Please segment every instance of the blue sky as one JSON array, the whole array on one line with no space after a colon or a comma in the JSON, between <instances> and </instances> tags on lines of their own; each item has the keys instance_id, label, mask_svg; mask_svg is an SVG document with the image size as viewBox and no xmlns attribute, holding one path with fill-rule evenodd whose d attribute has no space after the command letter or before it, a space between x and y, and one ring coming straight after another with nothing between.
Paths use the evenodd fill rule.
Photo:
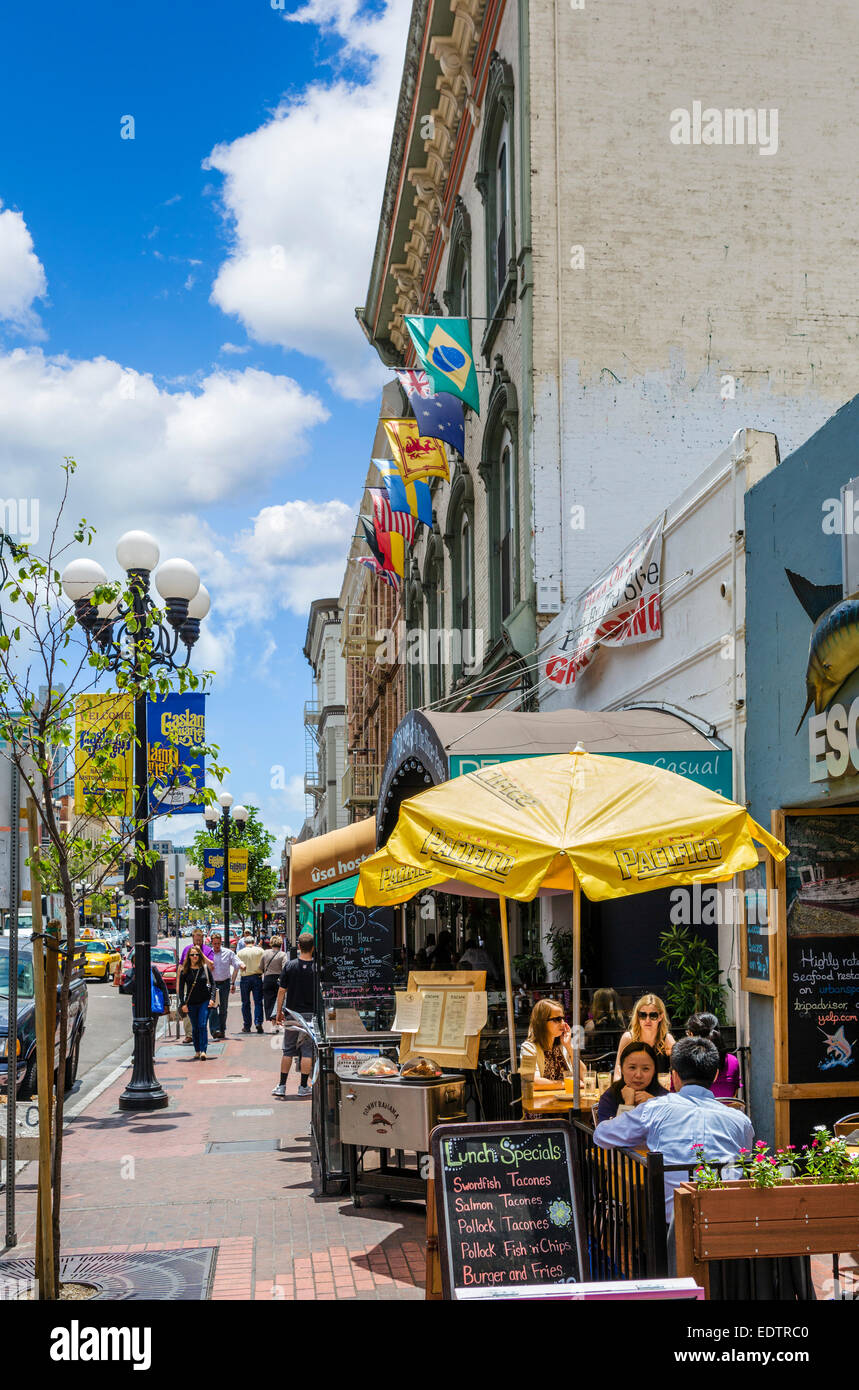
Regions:
<instances>
[{"instance_id":1,"label":"blue sky","mask_svg":"<svg viewBox=\"0 0 859 1390\"><path fill-rule=\"evenodd\" d=\"M287 0L282 10L263 0L215 0L199 6L151 0L144 8L97 2L84 5L16 6L4 16L0 126L7 134L0 151L0 494L39 498L43 528L52 511L62 456L72 453L79 461L69 518L84 514L99 528L93 552L111 574L115 540L134 525L154 532L166 556L183 554L197 565L214 601L197 662L218 671L209 700L208 739L220 744L235 799L256 803L279 840L303 821L303 703L311 694L311 673L301 652L309 600L337 592L368 460L384 374L353 318L367 286L404 50L409 0ZM159 824L158 833L185 842L196 824L186 817ZM286 790L270 786L274 764L285 769ZM120 138L126 117L134 120L134 139Z\"/></svg>"}]
</instances>

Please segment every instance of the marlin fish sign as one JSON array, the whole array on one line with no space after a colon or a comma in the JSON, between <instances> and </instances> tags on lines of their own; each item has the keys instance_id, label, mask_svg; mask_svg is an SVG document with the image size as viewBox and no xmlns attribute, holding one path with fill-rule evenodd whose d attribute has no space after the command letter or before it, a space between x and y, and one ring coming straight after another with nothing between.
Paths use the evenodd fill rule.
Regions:
<instances>
[{"instance_id":1,"label":"marlin fish sign","mask_svg":"<svg viewBox=\"0 0 859 1390\"><path fill-rule=\"evenodd\" d=\"M814 706L814 713L809 721L809 745L812 782L842 776L851 767L859 774L859 699L853 701L848 710L843 704L831 703L850 675L859 668L859 591L842 598L841 585L816 585L787 568L785 573L800 603L814 624L810 640L806 676L806 702L796 729L797 734L809 710Z\"/></svg>"}]
</instances>

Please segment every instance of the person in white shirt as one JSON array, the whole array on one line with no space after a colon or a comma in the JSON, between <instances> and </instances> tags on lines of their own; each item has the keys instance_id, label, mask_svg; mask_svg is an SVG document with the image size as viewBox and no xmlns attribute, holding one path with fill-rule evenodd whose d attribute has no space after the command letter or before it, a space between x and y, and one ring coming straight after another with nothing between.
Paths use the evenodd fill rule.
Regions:
<instances>
[{"instance_id":1,"label":"person in white shirt","mask_svg":"<svg viewBox=\"0 0 859 1390\"><path fill-rule=\"evenodd\" d=\"M225 1034L229 997L230 993L235 992L236 980L240 971L244 969L244 964L230 948L222 948L222 938L220 932L214 932L211 938L211 966L216 989L218 1009L210 1009L209 1016L210 1033L213 1040L225 1038Z\"/></svg>"}]
</instances>

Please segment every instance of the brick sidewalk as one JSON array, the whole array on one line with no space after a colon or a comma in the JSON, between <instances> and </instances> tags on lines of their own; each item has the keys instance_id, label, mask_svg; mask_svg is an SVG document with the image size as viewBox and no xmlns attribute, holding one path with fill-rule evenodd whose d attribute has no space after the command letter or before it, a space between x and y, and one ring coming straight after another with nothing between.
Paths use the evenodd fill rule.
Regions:
<instances>
[{"instance_id":1,"label":"brick sidewalk","mask_svg":"<svg viewBox=\"0 0 859 1390\"><path fill-rule=\"evenodd\" d=\"M157 1045L155 1070L171 1101L168 1109L139 1116L117 1111L117 1100L131 1073L127 1071L68 1126L64 1143L63 1254L152 1250L213 1245L218 1248L212 1299L423 1299L425 1211L421 1205L388 1206L365 1197L361 1209L353 1209L348 1196L313 1198L310 1158L310 1101L297 1097L297 1076L292 1072L284 1101L272 1096L280 1058L279 1037L240 1034L240 1013L234 1004L224 1053L203 1062L194 1060L192 1048L183 1048L181 1057L164 1056L166 1040ZM18 1178L18 1247L4 1257L33 1254L36 1170L31 1163ZM207 1152L208 1144L280 1140L280 1150Z\"/></svg>"}]
</instances>

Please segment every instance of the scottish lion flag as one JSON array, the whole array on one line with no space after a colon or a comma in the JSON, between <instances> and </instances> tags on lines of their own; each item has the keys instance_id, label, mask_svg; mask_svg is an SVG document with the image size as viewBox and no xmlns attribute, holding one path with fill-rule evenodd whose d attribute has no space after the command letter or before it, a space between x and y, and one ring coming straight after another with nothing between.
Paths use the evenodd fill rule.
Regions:
<instances>
[{"instance_id":1,"label":"scottish lion flag","mask_svg":"<svg viewBox=\"0 0 859 1390\"><path fill-rule=\"evenodd\" d=\"M429 484L423 481L404 482L396 466L390 460L374 459L373 461L382 476L392 511L408 513L427 526L432 526L432 498Z\"/></svg>"},{"instance_id":2,"label":"scottish lion flag","mask_svg":"<svg viewBox=\"0 0 859 1390\"><path fill-rule=\"evenodd\" d=\"M436 476L449 480L449 466L443 445L436 439L422 438L416 420L408 418L383 420L385 432L398 470L404 482L408 483Z\"/></svg>"},{"instance_id":3,"label":"scottish lion flag","mask_svg":"<svg viewBox=\"0 0 859 1390\"><path fill-rule=\"evenodd\" d=\"M405 323L419 359L437 390L451 393L461 399L479 415L479 395L468 320L464 318L436 318L405 315Z\"/></svg>"}]
</instances>

